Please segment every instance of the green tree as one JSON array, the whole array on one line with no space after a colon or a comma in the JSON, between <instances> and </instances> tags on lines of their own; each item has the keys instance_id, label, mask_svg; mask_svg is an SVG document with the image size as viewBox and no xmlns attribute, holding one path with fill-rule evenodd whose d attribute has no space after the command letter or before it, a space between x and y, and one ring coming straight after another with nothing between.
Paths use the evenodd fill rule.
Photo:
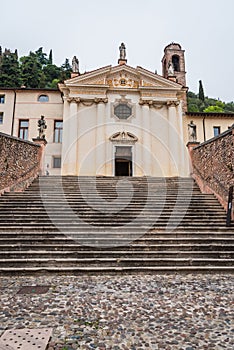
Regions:
<instances>
[{"instance_id":1,"label":"green tree","mask_svg":"<svg viewBox=\"0 0 234 350\"><path fill-rule=\"evenodd\" d=\"M39 84L39 86L37 87L41 88L45 88L47 83L46 81L46 77L44 73L45 72L41 72Z\"/></svg>"},{"instance_id":2,"label":"green tree","mask_svg":"<svg viewBox=\"0 0 234 350\"><path fill-rule=\"evenodd\" d=\"M14 53L10 52L10 50L5 50L5 52L1 55L0 66L0 86L3 87L12 87L12 88L16 87L20 87L22 82L20 74L20 70L17 51Z\"/></svg>"},{"instance_id":3,"label":"green tree","mask_svg":"<svg viewBox=\"0 0 234 350\"><path fill-rule=\"evenodd\" d=\"M36 88L40 86L41 76L42 73L41 66L40 62L38 61L38 57L36 53L30 52L28 56L24 56L20 58L21 66L21 76L23 84L24 85L29 88Z\"/></svg>"},{"instance_id":4,"label":"green tree","mask_svg":"<svg viewBox=\"0 0 234 350\"><path fill-rule=\"evenodd\" d=\"M40 63L41 67L42 67L47 64L48 64L48 59L46 58L47 54L43 52L43 48L41 46L36 52L35 50L35 54L37 58L39 63Z\"/></svg>"},{"instance_id":5,"label":"green tree","mask_svg":"<svg viewBox=\"0 0 234 350\"><path fill-rule=\"evenodd\" d=\"M66 58L64 64L63 63L61 67L60 80L63 81L70 78L72 70L72 68L69 62L69 59Z\"/></svg>"},{"instance_id":6,"label":"green tree","mask_svg":"<svg viewBox=\"0 0 234 350\"><path fill-rule=\"evenodd\" d=\"M53 55L52 50L51 48L49 55L48 64L53 64Z\"/></svg>"},{"instance_id":7,"label":"green tree","mask_svg":"<svg viewBox=\"0 0 234 350\"><path fill-rule=\"evenodd\" d=\"M43 67L43 72L45 76L46 80L46 87L50 87L50 85L54 79L60 79L61 69L55 65L51 64L48 64Z\"/></svg>"},{"instance_id":8,"label":"green tree","mask_svg":"<svg viewBox=\"0 0 234 350\"><path fill-rule=\"evenodd\" d=\"M61 81L58 79L54 79L50 84L50 86L48 86L52 89L54 89L58 88L58 83Z\"/></svg>"},{"instance_id":9,"label":"green tree","mask_svg":"<svg viewBox=\"0 0 234 350\"><path fill-rule=\"evenodd\" d=\"M216 105L212 105L208 107L205 110L204 108L204 112L209 113L223 113L224 111L224 103L220 101L216 101Z\"/></svg>"},{"instance_id":10,"label":"green tree","mask_svg":"<svg viewBox=\"0 0 234 350\"><path fill-rule=\"evenodd\" d=\"M204 102L205 100L204 90L203 87L202 82L203 81L199 80L199 92L198 96L201 101Z\"/></svg>"},{"instance_id":11,"label":"green tree","mask_svg":"<svg viewBox=\"0 0 234 350\"><path fill-rule=\"evenodd\" d=\"M224 112L229 113L234 113L234 102L233 101L231 102L225 103L224 110Z\"/></svg>"}]
</instances>

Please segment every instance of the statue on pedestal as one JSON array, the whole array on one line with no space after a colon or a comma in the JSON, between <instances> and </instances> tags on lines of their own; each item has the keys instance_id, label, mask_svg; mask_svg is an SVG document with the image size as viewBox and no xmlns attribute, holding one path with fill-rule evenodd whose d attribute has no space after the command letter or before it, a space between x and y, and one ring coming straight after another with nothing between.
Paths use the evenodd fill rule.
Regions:
<instances>
[{"instance_id":1,"label":"statue on pedestal","mask_svg":"<svg viewBox=\"0 0 234 350\"><path fill-rule=\"evenodd\" d=\"M47 129L47 127L46 123L44 119L44 115L43 117L42 115L40 120L38 120L38 128L39 134L38 139L45 139L45 129Z\"/></svg>"},{"instance_id":2,"label":"statue on pedestal","mask_svg":"<svg viewBox=\"0 0 234 350\"><path fill-rule=\"evenodd\" d=\"M192 120L188 125L188 129L189 139L190 142L195 142L197 141L197 137L196 126L193 122Z\"/></svg>"},{"instance_id":3,"label":"statue on pedestal","mask_svg":"<svg viewBox=\"0 0 234 350\"><path fill-rule=\"evenodd\" d=\"M126 48L124 43L121 43L120 48L119 46L120 54L120 60L125 60L126 58Z\"/></svg>"},{"instance_id":4,"label":"statue on pedestal","mask_svg":"<svg viewBox=\"0 0 234 350\"><path fill-rule=\"evenodd\" d=\"M72 60L72 72L75 73L79 73L79 61L75 55Z\"/></svg>"}]
</instances>

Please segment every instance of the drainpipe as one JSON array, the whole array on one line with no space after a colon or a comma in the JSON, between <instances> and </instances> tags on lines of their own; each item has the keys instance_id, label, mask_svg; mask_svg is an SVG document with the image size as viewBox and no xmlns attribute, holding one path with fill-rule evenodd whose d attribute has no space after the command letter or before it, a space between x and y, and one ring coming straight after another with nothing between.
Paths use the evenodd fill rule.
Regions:
<instances>
[{"instance_id":1,"label":"drainpipe","mask_svg":"<svg viewBox=\"0 0 234 350\"><path fill-rule=\"evenodd\" d=\"M205 115L203 118L203 131L204 139L204 143L206 140L206 134L205 121Z\"/></svg>"},{"instance_id":2,"label":"drainpipe","mask_svg":"<svg viewBox=\"0 0 234 350\"><path fill-rule=\"evenodd\" d=\"M16 90L14 90L14 97L13 110L12 121L11 132L11 136L13 136L14 123L15 117L16 100Z\"/></svg>"}]
</instances>

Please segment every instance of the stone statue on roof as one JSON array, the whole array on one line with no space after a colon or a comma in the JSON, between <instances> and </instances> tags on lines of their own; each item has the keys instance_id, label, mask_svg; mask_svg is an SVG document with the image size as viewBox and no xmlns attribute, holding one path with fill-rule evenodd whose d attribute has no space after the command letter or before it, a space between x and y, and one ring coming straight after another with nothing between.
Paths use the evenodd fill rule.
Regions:
<instances>
[{"instance_id":1,"label":"stone statue on roof","mask_svg":"<svg viewBox=\"0 0 234 350\"><path fill-rule=\"evenodd\" d=\"M121 43L120 48L119 46L120 54L120 59L121 59L125 60L126 58L126 48L124 43Z\"/></svg>"},{"instance_id":2,"label":"stone statue on roof","mask_svg":"<svg viewBox=\"0 0 234 350\"><path fill-rule=\"evenodd\" d=\"M79 61L75 55L72 60L72 72L75 73L79 73Z\"/></svg>"}]
</instances>

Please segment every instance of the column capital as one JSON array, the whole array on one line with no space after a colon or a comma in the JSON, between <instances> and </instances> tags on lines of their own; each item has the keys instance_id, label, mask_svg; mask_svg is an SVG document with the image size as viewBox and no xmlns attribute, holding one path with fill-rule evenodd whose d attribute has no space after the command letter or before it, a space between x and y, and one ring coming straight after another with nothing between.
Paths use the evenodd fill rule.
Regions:
<instances>
[{"instance_id":1,"label":"column capital","mask_svg":"<svg viewBox=\"0 0 234 350\"><path fill-rule=\"evenodd\" d=\"M167 101L167 103L166 103L168 107L176 107L181 103L178 101Z\"/></svg>"},{"instance_id":2,"label":"column capital","mask_svg":"<svg viewBox=\"0 0 234 350\"><path fill-rule=\"evenodd\" d=\"M77 103L77 104L81 102L81 100L78 96L77 98L73 97L69 97L68 99L67 97L67 102L72 103Z\"/></svg>"},{"instance_id":3,"label":"column capital","mask_svg":"<svg viewBox=\"0 0 234 350\"><path fill-rule=\"evenodd\" d=\"M100 103L104 103L105 105L108 101L108 98L94 98L94 103L99 104Z\"/></svg>"},{"instance_id":4,"label":"column capital","mask_svg":"<svg viewBox=\"0 0 234 350\"><path fill-rule=\"evenodd\" d=\"M154 100L146 100L140 99L139 101L139 105L146 106L152 106L154 102L152 101Z\"/></svg>"}]
</instances>

